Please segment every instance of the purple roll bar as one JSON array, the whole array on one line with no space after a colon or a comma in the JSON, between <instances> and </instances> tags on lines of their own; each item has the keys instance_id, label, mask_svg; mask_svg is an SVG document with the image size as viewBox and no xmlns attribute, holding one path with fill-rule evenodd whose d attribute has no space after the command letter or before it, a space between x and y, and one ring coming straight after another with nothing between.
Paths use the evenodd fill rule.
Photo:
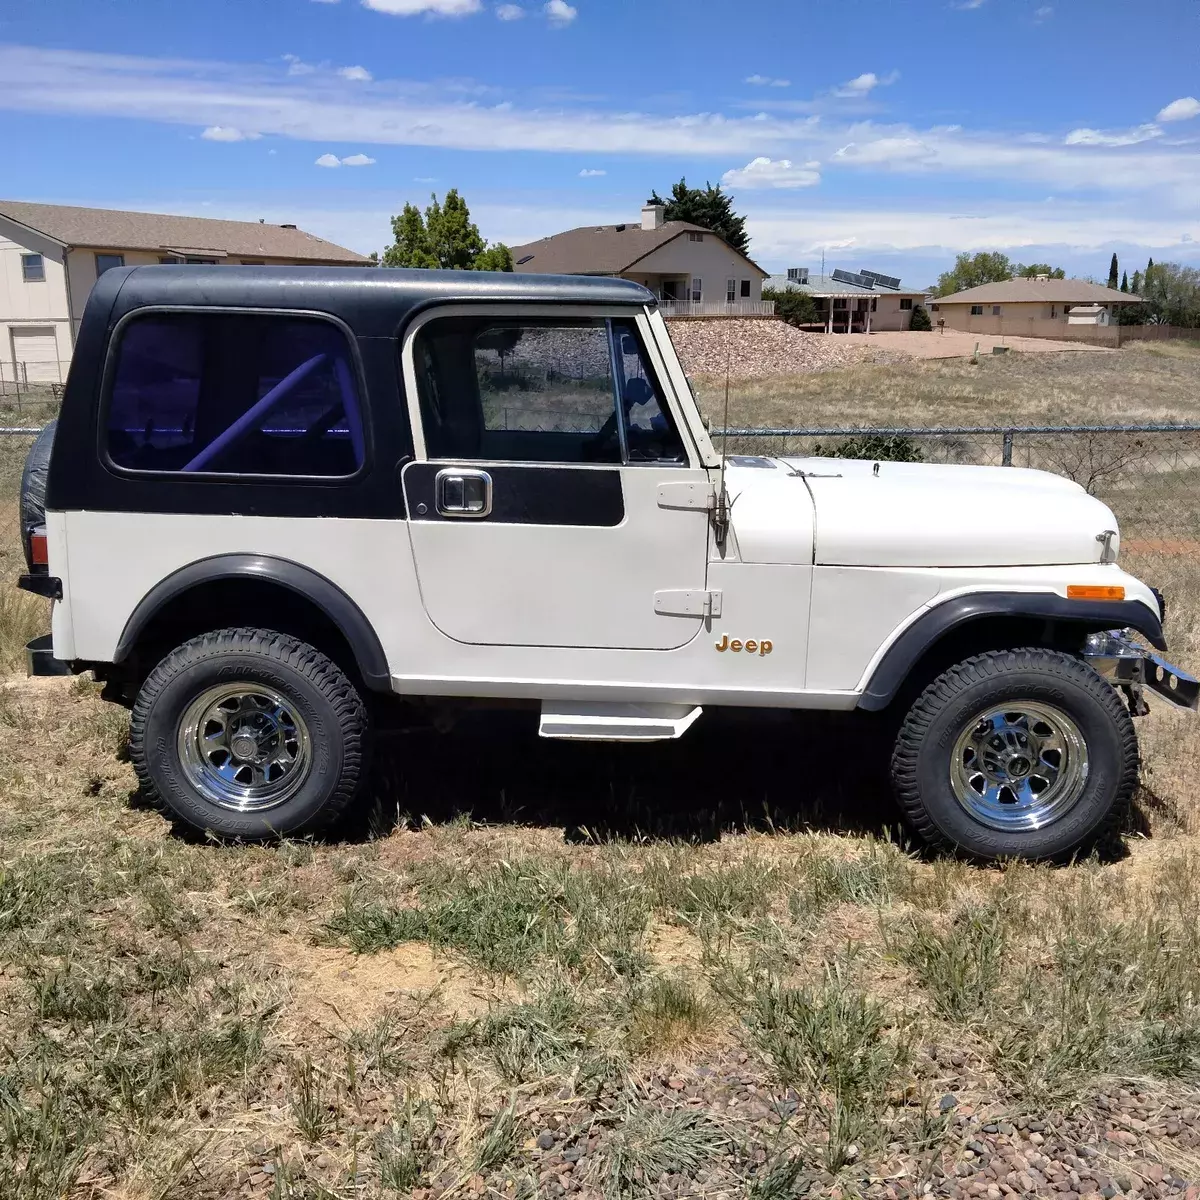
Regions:
<instances>
[{"instance_id":1,"label":"purple roll bar","mask_svg":"<svg viewBox=\"0 0 1200 1200\"><path fill-rule=\"evenodd\" d=\"M347 420L356 469L361 468L365 460L364 436L357 393L349 367L345 359L339 356L334 361L334 370L342 397L344 413Z\"/></svg>"},{"instance_id":2,"label":"purple roll bar","mask_svg":"<svg viewBox=\"0 0 1200 1200\"><path fill-rule=\"evenodd\" d=\"M327 354L321 353L303 363L291 372L245 413L196 455L181 469L185 472L200 471L212 460L257 423L267 412L327 359Z\"/></svg>"}]
</instances>

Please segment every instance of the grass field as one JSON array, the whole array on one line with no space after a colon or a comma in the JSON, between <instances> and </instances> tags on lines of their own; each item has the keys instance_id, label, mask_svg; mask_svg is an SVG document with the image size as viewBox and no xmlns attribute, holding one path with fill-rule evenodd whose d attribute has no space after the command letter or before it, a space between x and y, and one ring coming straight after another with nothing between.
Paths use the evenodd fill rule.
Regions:
<instances>
[{"instance_id":1,"label":"grass field","mask_svg":"<svg viewBox=\"0 0 1200 1200\"><path fill-rule=\"evenodd\" d=\"M87 680L35 682L12 676L0 689L0 1194L4 1200L449 1197L835 1196L1182 1195L1200 1179L1200 750L1194 723L1158 707L1142 723L1144 783L1123 850L1067 868L982 868L921 858L898 835L878 754L855 722L759 714L706 718L706 735L663 748L543 745L515 715L470 722L445 735L420 727L387 738L366 808L332 840L261 848L221 846L177 835L136 797L123 711L103 704ZM1130 563L1169 591L1173 654L1200 665L1200 612L1193 559L1173 542ZM1002 362L971 375L958 363L889 368L910 405L922 378L937 397L986 378L989 404L1023 406L1035 365ZM1138 354L1127 369L1142 399L1184 404L1179 358ZM39 603L3 587L0 647L11 668L27 633L46 619ZM881 405L887 380L860 369L816 378L858 396L872 379ZM20 454L0 444L0 488L12 517ZM5 585L20 568L12 537L0 547Z\"/></svg>"}]
</instances>

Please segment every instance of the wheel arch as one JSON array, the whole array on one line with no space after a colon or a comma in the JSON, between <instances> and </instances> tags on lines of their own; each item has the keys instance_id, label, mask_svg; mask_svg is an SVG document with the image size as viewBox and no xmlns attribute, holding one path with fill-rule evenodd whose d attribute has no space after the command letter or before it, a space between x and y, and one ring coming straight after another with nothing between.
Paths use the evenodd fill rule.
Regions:
<instances>
[{"instance_id":1,"label":"wheel arch","mask_svg":"<svg viewBox=\"0 0 1200 1200\"><path fill-rule=\"evenodd\" d=\"M928 610L897 635L871 672L857 706L861 711L884 711L900 693L914 688L954 662L982 651L1037 645L1058 649L1078 649L1088 633L1129 626L1145 636L1158 650L1166 648L1160 619L1147 605L1137 600L1113 601L1072 600L1053 593L995 592L955 596Z\"/></svg>"},{"instance_id":2,"label":"wheel arch","mask_svg":"<svg viewBox=\"0 0 1200 1200\"><path fill-rule=\"evenodd\" d=\"M326 644L317 646L345 668L352 668L371 691L390 691L390 671L381 642L361 608L340 587L316 571L288 559L258 554L227 554L194 561L160 580L141 600L127 620L112 659L120 666L137 658L142 648L159 645L168 633L178 641L225 626L253 624L274 600L286 602L282 618L269 620L267 627L308 640L319 636Z\"/></svg>"}]
</instances>

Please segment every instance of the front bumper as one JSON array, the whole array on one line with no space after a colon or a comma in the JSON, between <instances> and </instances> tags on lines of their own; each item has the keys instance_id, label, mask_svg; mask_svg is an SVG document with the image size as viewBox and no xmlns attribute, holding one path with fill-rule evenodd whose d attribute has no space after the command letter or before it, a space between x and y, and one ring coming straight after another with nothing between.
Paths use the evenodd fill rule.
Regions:
<instances>
[{"instance_id":1,"label":"front bumper","mask_svg":"<svg viewBox=\"0 0 1200 1200\"><path fill-rule=\"evenodd\" d=\"M1193 712L1200 708L1200 681L1163 659L1134 640L1130 630L1112 630L1088 635L1083 657L1103 676L1127 693L1134 714L1145 712L1144 691L1148 690L1173 705Z\"/></svg>"}]
</instances>

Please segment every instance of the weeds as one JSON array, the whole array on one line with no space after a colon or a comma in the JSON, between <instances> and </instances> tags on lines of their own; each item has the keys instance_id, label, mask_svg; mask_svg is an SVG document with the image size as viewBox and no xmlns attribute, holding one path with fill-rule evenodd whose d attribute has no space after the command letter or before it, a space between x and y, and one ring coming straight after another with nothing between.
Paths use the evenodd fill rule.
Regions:
<instances>
[{"instance_id":1,"label":"weeds","mask_svg":"<svg viewBox=\"0 0 1200 1200\"><path fill-rule=\"evenodd\" d=\"M969 910L957 915L944 935L928 920L912 921L896 948L899 958L913 967L920 983L931 992L937 1010L950 1020L971 1022L983 1014L1000 980L1006 945L1004 922L996 908Z\"/></svg>"},{"instance_id":2,"label":"weeds","mask_svg":"<svg viewBox=\"0 0 1200 1200\"><path fill-rule=\"evenodd\" d=\"M655 977L639 991L634 1000L629 1024L632 1044L642 1052L674 1049L698 1040L711 1033L717 1018L715 1007L711 1001L700 996L694 985L682 978L661 975Z\"/></svg>"},{"instance_id":3,"label":"weeds","mask_svg":"<svg viewBox=\"0 0 1200 1200\"><path fill-rule=\"evenodd\" d=\"M333 1129L335 1118L335 1110L328 1100L326 1088L319 1071L314 1065L310 1057L306 1056L301 1064L294 1069L292 1081L291 1106L294 1123L305 1140L314 1145L320 1144Z\"/></svg>"},{"instance_id":4,"label":"weeds","mask_svg":"<svg viewBox=\"0 0 1200 1200\"><path fill-rule=\"evenodd\" d=\"M668 1172L692 1175L720 1151L724 1140L716 1126L701 1113L681 1111L665 1111L649 1105L635 1105L624 1112L613 1133L607 1154L606 1193L613 1198L651 1193L661 1175Z\"/></svg>"}]
</instances>

